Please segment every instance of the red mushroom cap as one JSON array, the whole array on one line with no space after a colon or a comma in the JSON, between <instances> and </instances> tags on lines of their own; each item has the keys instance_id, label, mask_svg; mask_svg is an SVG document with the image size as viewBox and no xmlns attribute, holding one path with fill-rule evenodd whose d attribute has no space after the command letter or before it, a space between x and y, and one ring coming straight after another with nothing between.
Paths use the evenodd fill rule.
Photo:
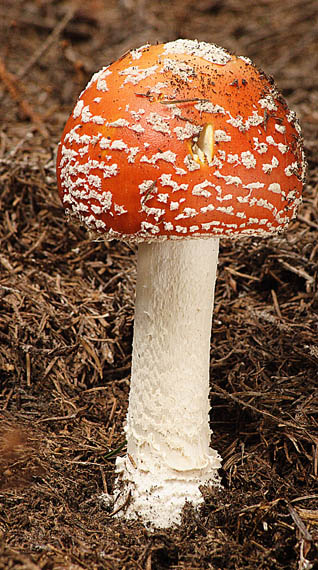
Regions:
<instances>
[{"instance_id":1,"label":"red mushroom cap","mask_svg":"<svg viewBox=\"0 0 318 570\"><path fill-rule=\"evenodd\" d=\"M268 235L284 229L295 214L300 201L305 169L305 163L299 126L296 118L270 79L246 58L237 57L214 45L190 40L178 40L170 43L153 46L147 45L126 54L120 59L96 73L80 96L66 125L58 151L57 174L61 199L68 213L74 215L91 229L113 237L142 241L170 238L249 235Z\"/></svg>"}]
</instances>

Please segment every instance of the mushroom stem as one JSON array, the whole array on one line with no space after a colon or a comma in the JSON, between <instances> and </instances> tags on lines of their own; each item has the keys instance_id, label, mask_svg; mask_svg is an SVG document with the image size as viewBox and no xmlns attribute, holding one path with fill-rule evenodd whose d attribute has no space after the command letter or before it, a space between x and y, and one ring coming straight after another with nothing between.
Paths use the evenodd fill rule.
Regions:
<instances>
[{"instance_id":1,"label":"mushroom stem","mask_svg":"<svg viewBox=\"0 0 318 570\"><path fill-rule=\"evenodd\" d=\"M126 429L127 439L127 456L117 461L117 469L122 472L122 477L127 483L132 498L126 516L134 519L138 513L144 521L156 527L166 527L179 522L182 508L186 500L198 505L203 499L198 486L207 483L219 484L217 470L220 466L220 459L217 453L209 447L211 434L209 423L209 380L210 342L219 239L209 239L179 240L139 245L138 257L135 315L131 385Z\"/></svg>"}]
</instances>

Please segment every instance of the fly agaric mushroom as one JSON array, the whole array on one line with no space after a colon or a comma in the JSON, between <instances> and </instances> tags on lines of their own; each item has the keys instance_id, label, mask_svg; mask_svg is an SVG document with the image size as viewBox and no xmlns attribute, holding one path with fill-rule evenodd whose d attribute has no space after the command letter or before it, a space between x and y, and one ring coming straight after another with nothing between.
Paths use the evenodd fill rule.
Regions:
<instances>
[{"instance_id":1,"label":"fly agaric mushroom","mask_svg":"<svg viewBox=\"0 0 318 570\"><path fill-rule=\"evenodd\" d=\"M98 234L139 244L131 385L126 429L127 456L117 460L117 469L131 497L125 516L132 518L140 515L144 522L157 527L167 527L181 520L181 511L186 499L197 506L202 500L199 487L206 483L219 485L220 456L210 448L209 407L209 352L219 237L270 236L285 229L300 203L305 166L300 129L296 118L269 78L244 57L237 57L214 45L190 40L178 40L160 45L146 45L132 51L95 74L80 96L66 125L58 151L57 172L60 195L66 211Z\"/></svg>"}]
</instances>

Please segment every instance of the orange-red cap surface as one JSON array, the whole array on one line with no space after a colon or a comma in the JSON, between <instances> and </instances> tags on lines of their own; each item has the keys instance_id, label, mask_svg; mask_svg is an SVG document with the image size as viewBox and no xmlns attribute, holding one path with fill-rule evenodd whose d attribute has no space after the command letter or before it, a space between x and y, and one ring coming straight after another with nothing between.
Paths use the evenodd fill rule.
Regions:
<instances>
[{"instance_id":1,"label":"orange-red cap surface","mask_svg":"<svg viewBox=\"0 0 318 570\"><path fill-rule=\"evenodd\" d=\"M179 40L154 46L147 45L132 51L94 75L86 88L81 94L66 125L58 151L57 174L61 199L68 213L75 216L92 230L114 237L139 241L169 238L250 235L268 235L284 229L294 216L301 197L305 166L300 129L296 118L269 78L244 57L237 57L214 45L190 40ZM209 150L203 153L201 143L204 133L210 141Z\"/></svg>"}]
</instances>

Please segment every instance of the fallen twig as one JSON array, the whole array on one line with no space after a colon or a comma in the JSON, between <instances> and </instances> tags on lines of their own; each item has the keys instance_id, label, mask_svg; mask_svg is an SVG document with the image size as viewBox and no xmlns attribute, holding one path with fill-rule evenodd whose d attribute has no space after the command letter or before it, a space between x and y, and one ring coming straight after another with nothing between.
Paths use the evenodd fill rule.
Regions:
<instances>
[{"instance_id":1,"label":"fallen twig","mask_svg":"<svg viewBox=\"0 0 318 570\"><path fill-rule=\"evenodd\" d=\"M17 74L18 78L21 79L27 75L32 67L39 61L45 52L49 50L58 39L61 33L67 25L72 18L74 14L76 7L74 3L67 12L64 17L56 26L46 39L40 46L38 50L34 53L23 69Z\"/></svg>"},{"instance_id":2,"label":"fallen twig","mask_svg":"<svg viewBox=\"0 0 318 570\"><path fill-rule=\"evenodd\" d=\"M21 89L18 84L17 77L7 70L4 62L0 56L0 78L4 84L9 93L12 98L19 106L22 111L34 124L37 129L45 138L49 138L49 134L40 116L36 113L32 107L21 94Z\"/></svg>"}]
</instances>

